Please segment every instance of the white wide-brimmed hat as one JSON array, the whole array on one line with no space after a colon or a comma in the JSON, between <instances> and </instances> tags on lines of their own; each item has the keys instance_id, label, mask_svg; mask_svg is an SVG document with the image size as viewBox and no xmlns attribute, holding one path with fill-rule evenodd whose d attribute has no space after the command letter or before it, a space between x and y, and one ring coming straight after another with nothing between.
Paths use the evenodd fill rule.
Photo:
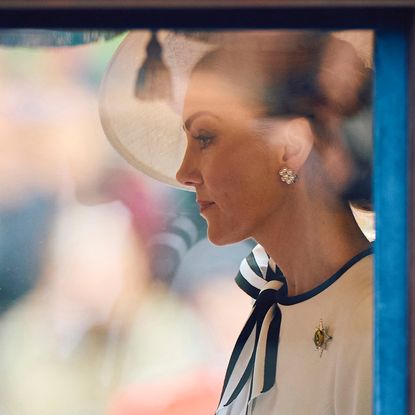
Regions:
<instances>
[{"instance_id":1,"label":"white wide-brimmed hat","mask_svg":"<svg viewBox=\"0 0 415 415\"><path fill-rule=\"evenodd\" d=\"M156 34L146 31L133 31L128 34L116 52L103 79L100 94L100 113L102 125L109 140L119 153L132 165L151 177L176 187L185 187L176 181L175 174L179 167L184 154L186 142L182 126L181 113L186 85L193 66L211 46L207 43L194 40L183 35L160 31ZM150 98L140 97L136 90L140 70L148 57L146 49L152 37L157 36L162 52L162 63L166 66L166 70L160 69L161 74L146 74L154 79L146 81L150 84L147 92Z\"/></svg>"},{"instance_id":2,"label":"white wide-brimmed hat","mask_svg":"<svg viewBox=\"0 0 415 415\"><path fill-rule=\"evenodd\" d=\"M142 30L130 32L123 41L114 55L102 82L100 93L100 117L106 135L117 151L132 165L149 176L172 186L189 190L194 190L176 181L175 176L183 158L186 145L186 138L182 126L183 122L181 115L186 88L192 69L205 54L219 46L231 44L243 50L253 33L257 35L255 47L269 47L267 42L260 44L262 38L284 31L265 31L193 32L149 31ZM347 41L353 45L366 66L371 67L372 43L372 33L367 31L334 32L335 36Z\"/></svg>"}]
</instances>

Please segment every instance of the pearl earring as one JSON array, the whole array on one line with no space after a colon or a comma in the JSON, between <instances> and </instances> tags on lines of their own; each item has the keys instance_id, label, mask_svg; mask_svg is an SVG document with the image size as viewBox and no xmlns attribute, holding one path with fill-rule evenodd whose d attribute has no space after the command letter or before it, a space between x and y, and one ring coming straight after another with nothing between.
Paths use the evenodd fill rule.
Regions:
<instances>
[{"instance_id":1,"label":"pearl earring","mask_svg":"<svg viewBox=\"0 0 415 415\"><path fill-rule=\"evenodd\" d=\"M283 167L279 172L280 178L282 182L284 182L289 185L294 183L297 181L298 177L294 170L287 168Z\"/></svg>"}]
</instances>

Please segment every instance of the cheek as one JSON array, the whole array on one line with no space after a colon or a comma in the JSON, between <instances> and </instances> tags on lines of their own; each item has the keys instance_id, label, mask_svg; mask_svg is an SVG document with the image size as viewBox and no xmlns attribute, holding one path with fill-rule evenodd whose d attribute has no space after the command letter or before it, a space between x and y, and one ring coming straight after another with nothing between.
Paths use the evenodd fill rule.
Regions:
<instances>
[{"instance_id":1,"label":"cheek","mask_svg":"<svg viewBox=\"0 0 415 415\"><path fill-rule=\"evenodd\" d=\"M228 211L223 212L232 215L236 213L240 216L234 219L236 220L257 215L273 200L279 188L278 174L267 159L251 152L247 158L245 153L241 155L236 153L234 156L228 158L226 162L211 169L206 179L206 185L209 186L210 193L216 200L219 206Z\"/></svg>"},{"instance_id":2,"label":"cheek","mask_svg":"<svg viewBox=\"0 0 415 415\"><path fill-rule=\"evenodd\" d=\"M237 242L254 236L257 232L277 209L278 197L276 178L272 177L273 183L266 182L271 179L264 176L264 169L253 169L245 168L235 172L224 174L225 170L217 170L212 173L212 183L216 180L217 186L209 193L217 204L217 208L206 215L208 227L208 240L217 245L224 245Z\"/></svg>"},{"instance_id":3,"label":"cheek","mask_svg":"<svg viewBox=\"0 0 415 415\"><path fill-rule=\"evenodd\" d=\"M245 199L244 192L248 190L249 178L246 169L240 168L243 164L235 157L231 157L224 162L213 166L206 172L205 183L211 195L221 208L230 207L231 205L238 204Z\"/></svg>"}]
</instances>

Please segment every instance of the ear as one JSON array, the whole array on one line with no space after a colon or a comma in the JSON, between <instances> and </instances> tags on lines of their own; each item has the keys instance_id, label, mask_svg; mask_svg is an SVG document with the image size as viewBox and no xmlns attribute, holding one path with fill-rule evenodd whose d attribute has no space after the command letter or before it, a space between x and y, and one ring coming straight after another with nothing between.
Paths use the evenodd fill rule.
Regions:
<instances>
[{"instance_id":1,"label":"ear","mask_svg":"<svg viewBox=\"0 0 415 415\"><path fill-rule=\"evenodd\" d=\"M312 150L315 138L309 120L304 117L299 117L289 120L286 126L284 137L285 139L280 161L282 165L285 165L297 171L302 167L308 158Z\"/></svg>"}]
</instances>

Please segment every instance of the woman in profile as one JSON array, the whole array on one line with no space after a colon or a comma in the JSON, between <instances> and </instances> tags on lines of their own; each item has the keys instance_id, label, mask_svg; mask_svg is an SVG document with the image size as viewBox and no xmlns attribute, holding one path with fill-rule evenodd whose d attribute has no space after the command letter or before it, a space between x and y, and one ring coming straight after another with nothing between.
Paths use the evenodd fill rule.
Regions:
<instances>
[{"instance_id":1,"label":"woman in profile","mask_svg":"<svg viewBox=\"0 0 415 415\"><path fill-rule=\"evenodd\" d=\"M182 123L186 138L186 149L176 176L180 185L195 190L201 214L208 223L208 239L219 246L253 238L258 244L242 264L236 281L255 301L250 315L237 341L228 365L217 415L259 414L362 415L371 413L372 329L372 248L356 222L350 204L367 208L370 204L370 163L365 149L370 141L370 114L371 72L350 44L326 32L264 32L227 33L192 66L182 109ZM111 140L124 155L114 128L108 128L107 112L102 111L104 127ZM137 155L140 146L130 144L128 160ZM152 141L154 147L171 138L165 135ZM182 53L183 48L164 53ZM152 136L140 139L150 141Z\"/></svg>"}]
</instances>

